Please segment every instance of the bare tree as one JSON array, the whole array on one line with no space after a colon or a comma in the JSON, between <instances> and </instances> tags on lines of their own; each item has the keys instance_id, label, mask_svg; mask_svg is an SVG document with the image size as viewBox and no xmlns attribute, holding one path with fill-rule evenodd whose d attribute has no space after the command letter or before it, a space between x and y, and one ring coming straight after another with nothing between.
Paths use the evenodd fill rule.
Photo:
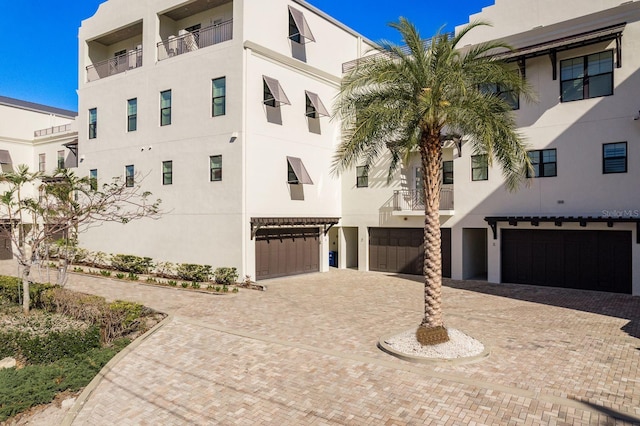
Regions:
<instances>
[{"instance_id":1,"label":"bare tree","mask_svg":"<svg viewBox=\"0 0 640 426\"><path fill-rule=\"evenodd\" d=\"M79 233L94 225L106 222L128 223L133 220L144 218L159 218L161 199L150 200L151 193L142 190L140 186L128 187L122 179L116 177L110 182L99 186L96 181L87 177L80 177L68 169L59 169L52 175L46 175L40 172L30 172L27 166L19 165L16 171L0 175L0 184L4 184L6 190L0 194L0 212L4 217L13 248L13 255L20 267L23 284L23 312L28 315L30 302L29 285L32 280L31 270L34 260L45 244L61 237L72 242L76 241ZM66 273L67 264L66 259L62 263L58 279L62 280Z\"/></svg>"}]
</instances>

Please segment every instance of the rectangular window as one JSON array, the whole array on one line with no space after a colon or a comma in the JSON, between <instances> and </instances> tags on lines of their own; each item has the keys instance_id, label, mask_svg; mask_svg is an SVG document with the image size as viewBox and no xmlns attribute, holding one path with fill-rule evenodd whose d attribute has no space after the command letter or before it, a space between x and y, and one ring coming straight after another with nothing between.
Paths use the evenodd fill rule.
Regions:
<instances>
[{"instance_id":1,"label":"rectangular window","mask_svg":"<svg viewBox=\"0 0 640 426\"><path fill-rule=\"evenodd\" d=\"M488 180L488 159L487 155L475 155L471 157L472 175L472 181L479 181Z\"/></svg>"},{"instance_id":2,"label":"rectangular window","mask_svg":"<svg viewBox=\"0 0 640 426\"><path fill-rule=\"evenodd\" d=\"M98 170L96 169L91 169L89 178L90 180L90 186L93 191L97 190L98 186L97 179L98 181Z\"/></svg>"},{"instance_id":3,"label":"rectangular window","mask_svg":"<svg viewBox=\"0 0 640 426\"><path fill-rule=\"evenodd\" d=\"M299 181L297 176L290 162L288 162L287 177L287 183L290 184L299 184Z\"/></svg>"},{"instance_id":4,"label":"rectangular window","mask_svg":"<svg viewBox=\"0 0 640 426\"><path fill-rule=\"evenodd\" d=\"M368 187L368 171L366 167L367 166L357 166L356 169L356 173L357 179L356 186L359 187Z\"/></svg>"},{"instance_id":5,"label":"rectangular window","mask_svg":"<svg viewBox=\"0 0 640 426\"><path fill-rule=\"evenodd\" d=\"M527 177L551 177L557 176L557 166L556 149L547 149L545 150L538 150L528 151L528 156L533 166L534 172L533 176L527 173Z\"/></svg>"},{"instance_id":6,"label":"rectangular window","mask_svg":"<svg viewBox=\"0 0 640 426\"><path fill-rule=\"evenodd\" d=\"M217 155L215 156L210 156L210 181L222 181L222 155Z\"/></svg>"},{"instance_id":7,"label":"rectangular window","mask_svg":"<svg viewBox=\"0 0 640 426\"><path fill-rule=\"evenodd\" d=\"M171 185L172 183L172 161L163 161L162 164L163 175L162 179L163 185Z\"/></svg>"},{"instance_id":8,"label":"rectangular window","mask_svg":"<svg viewBox=\"0 0 640 426\"><path fill-rule=\"evenodd\" d=\"M171 125L171 109L172 97L171 90L161 91L161 107L160 111L161 117L161 123L160 121L161 126Z\"/></svg>"},{"instance_id":9,"label":"rectangular window","mask_svg":"<svg viewBox=\"0 0 640 426\"><path fill-rule=\"evenodd\" d=\"M293 16L292 15L290 10L289 13L289 39L297 43L301 43L302 39L301 35Z\"/></svg>"},{"instance_id":10,"label":"rectangular window","mask_svg":"<svg viewBox=\"0 0 640 426\"><path fill-rule=\"evenodd\" d=\"M137 98L127 100L127 131L132 132L137 130Z\"/></svg>"},{"instance_id":11,"label":"rectangular window","mask_svg":"<svg viewBox=\"0 0 640 426\"><path fill-rule=\"evenodd\" d=\"M618 173L627 173L627 142L622 142L620 143L613 143L603 144L603 174Z\"/></svg>"},{"instance_id":12,"label":"rectangular window","mask_svg":"<svg viewBox=\"0 0 640 426\"><path fill-rule=\"evenodd\" d=\"M134 185L134 165L128 165L126 166L125 167L125 183L126 187L133 187Z\"/></svg>"},{"instance_id":13,"label":"rectangular window","mask_svg":"<svg viewBox=\"0 0 640 426\"><path fill-rule=\"evenodd\" d=\"M445 184L453 184L454 182L453 167L453 161L443 161L442 166L442 183Z\"/></svg>"},{"instance_id":14,"label":"rectangular window","mask_svg":"<svg viewBox=\"0 0 640 426\"><path fill-rule=\"evenodd\" d=\"M598 53L561 61L561 98L562 102L592 98L605 96L613 94L613 51L606 51Z\"/></svg>"},{"instance_id":15,"label":"rectangular window","mask_svg":"<svg viewBox=\"0 0 640 426\"><path fill-rule=\"evenodd\" d=\"M46 154L42 153L40 154L39 155L39 166L38 168L39 172L45 172L46 168Z\"/></svg>"},{"instance_id":16,"label":"rectangular window","mask_svg":"<svg viewBox=\"0 0 640 426\"><path fill-rule=\"evenodd\" d=\"M65 167L65 160L64 155L65 151L63 150L59 151L57 151L57 168L60 169L64 169Z\"/></svg>"},{"instance_id":17,"label":"rectangular window","mask_svg":"<svg viewBox=\"0 0 640 426\"><path fill-rule=\"evenodd\" d=\"M519 98L518 94L513 91L508 89L500 84L491 83L489 84L482 84L480 87L480 91L487 94L496 96L504 101L514 110L519 110Z\"/></svg>"},{"instance_id":18,"label":"rectangular window","mask_svg":"<svg viewBox=\"0 0 640 426\"><path fill-rule=\"evenodd\" d=\"M89 109L89 139L95 139L97 136L97 108L91 108L93 109Z\"/></svg>"},{"instance_id":19,"label":"rectangular window","mask_svg":"<svg viewBox=\"0 0 640 426\"><path fill-rule=\"evenodd\" d=\"M212 80L212 117L218 116L225 115L226 111L226 77L223 77Z\"/></svg>"}]
</instances>

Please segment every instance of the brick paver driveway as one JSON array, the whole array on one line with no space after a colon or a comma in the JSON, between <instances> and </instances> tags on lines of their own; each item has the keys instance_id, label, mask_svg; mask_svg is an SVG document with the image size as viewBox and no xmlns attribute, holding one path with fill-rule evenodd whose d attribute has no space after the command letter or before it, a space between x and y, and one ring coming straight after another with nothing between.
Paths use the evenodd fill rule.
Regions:
<instances>
[{"instance_id":1,"label":"brick paver driveway","mask_svg":"<svg viewBox=\"0 0 640 426\"><path fill-rule=\"evenodd\" d=\"M94 425L101 424L329 424L640 424L640 298L622 295L515 285L499 285L467 281L445 281L444 306L446 323L482 341L491 351L489 358L464 365L408 363L389 356L375 347L380 336L417 326L422 316L422 285L417 278L343 270L266 281L267 292L245 290L229 298L75 275L67 287L112 298L135 300L171 314L170 320L109 370L76 416L74 424Z\"/></svg>"}]
</instances>

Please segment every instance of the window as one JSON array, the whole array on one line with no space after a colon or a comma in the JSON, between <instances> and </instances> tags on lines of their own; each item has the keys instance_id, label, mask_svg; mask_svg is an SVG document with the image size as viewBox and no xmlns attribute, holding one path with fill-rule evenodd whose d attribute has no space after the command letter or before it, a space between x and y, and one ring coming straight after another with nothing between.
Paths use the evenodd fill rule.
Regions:
<instances>
[{"instance_id":1,"label":"window","mask_svg":"<svg viewBox=\"0 0 640 426\"><path fill-rule=\"evenodd\" d=\"M210 181L222 181L222 155L216 155L214 156L210 156Z\"/></svg>"},{"instance_id":2,"label":"window","mask_svg":"<svg viewBox=\"0 0 640 426\"><path fill-rule=\"evenodd\" d=\"M64 155L65 151L63 150L59 150L61 151L57 151L57 168L60 169L64 169L65 167L65 160Z\"/></svg>"},{"instance_id":3,"label":"window","mask_svg":"<svg viewBox=\"0 0 640 426\"><path fill-rule=\"evenodd\" d=\"M305 115L311 118L318 118L321 116L329 116L329 113L317 94L305 90L306 104Z\"/></svg>"},{"instance_id":4,"label":"window","mask_svg":"<svg viewBox=\"0 0 640 426\"><path fill-rule=\"evenodd\" d=\"M528 151L528 155L534 170L534 175L530 176L529 172L527 173L527 177L549 177L557 176L557 170L556 149L548 149L544 150L538 150Z\"/></svg>"},{"instance_id":5,"label":"window","mask_svg":"<svg viewBox=\"0 0 640 426\"><path fill-rule=\"evenodd\" d=\"M453 184L454 182L453 167L453 161L443 161L442 166L442 183L445 184Z\"/></svg>"},{"instance_id":6,"label":"window","mask_svg":"<svg viewBox=\"0 0 640 426\"><path fill-rule=\"evenodd\" d=\"M291 157L287 156L287 182L290 184L308 184L312 185L313 183L301 159L296 157Z\"/></svg>"},{"instance_id":7,"label":"window","mask_svg":"<svg viewBox=\"0 0 640 426\"><path fill-rule=\"evenodd\" d=\"M132 132L137 130L137 98L127 100L127 131Z\"/></svg>"},{"instance_id":8,"label":"window","mask_svg":"<svg viewBox=\"0 0 640 426\"><path fill-rule=\"evenodd\" d=\"M125 183L126 187L133 187L134 185L134 165L128 165L126 166L125 167Z\"/></svg>"},{"instance_id":9,"label":"window","mask_svg":"<svg viewBox=\"0 0 640 426\"><path fill-rule=\"evenodd\" d=\"M46 156L44 153L40 153L42 154L39 154L39 169L38 167L39 172L45 172L46 166Z\"/></svg>"},{"instance_id":10,"label":"window","mask_svg":"<svg viewBox=\"0 0 640 426\"><path fill-rule=\"evenodd\" d=\"M500 84L491 83L489 84L482 84L479 89L483 93L496 96L511 106L512 109L515 110L519 109L519 95L512 90L508 89Z\"/></svg>"},{"instance_id":11,"label":"window","mask_svg":"<svg viewBox=\"0 0 640 426\"><path fill-rule=\"evenodd\" d=\"M212 117L218 116L225 115L226 111L226 77L223 77L212 80Z\"/></svg>"},{"instance_id":12,"label":"window","mask_svg":"<svg viewBox=\"0 0 640 426\"><path fill-rule=\"evenodd\" d=\"M368 187L368 171L366 166L357 166L356 169L356 175L357 179L356 186L359 187Z\"/></svg>"},{"instance_id":13,"label":"window","mask_svg":"<svg viewBox=\"0 0 640 426\"><path fill-rule=\"evenodd\" d=\"M89 139L95 139L97 136L97 108L93 108L89 110Z\"/></svg>"},{"instance_id":14,"label":"window","mask_svg":"<svg viewBox=\"0 0 640 426\"><path fill-rule=\"evenodd\" d=\"M160 109L161 116L160 125L162 126L171 125L171 105L172 99L171 90L161 92L161 111Z\"/></svg>"},{"instance_id":15,"label":"window","mask_svg":"<svg viewBox=\"0 0 640 426\"><path fill-rule=\"evenodd\" d=\"M627 142L622 142L620 143L613 143L603 144L603 174L618 173L627 173Z\"/></svg>"},{"instance_id":16,"label":"window","mask_svg":"<svg viewBox=\"0 0 640 426\"><path fill-rule=\"evenodd\" d=\"M265 76L263 76L263 103L268 106L276 107L283 103L289 105L291 104L288 98L284 92L278 80Z\"/></svg>"},{"instance_id":17,"label":"window","mask_svg":"<svg viewBox=\"0 0 640 426\"><path fill-rule=\"evenodd\" d=\"M91 169L89 178L90 180L90 186L93 191L97 190L98 186L97 182L98 178L98 173L97 169Z\"/></svg>"},{"instance_id":18,"label":"window","mask_svg":"<svg viewBox=\"0 0 640 426\"><path fill-rule=\"evenodd\" d=\"M289 39L297 43L304 43L304 39L315 42L315 39L305 18L302 12L290 6L289 7Z\"/></svg>"},{"instance_id":19,"label":"window","mask_svg":"<svg viewBox=\"0 0 640 426\"><path fill-rule=\"evenodd\" d=\"M561 98L562 102L605 96L613 94L613 51L606 51L598 53L576 58L561 61Z\"/></svg>"},{"instance_id":20,"label":"window","mask_svg":"<svg viewBox=\"0 0 640 426\"><path fill-rule=\"evenodd\" d=\"M171 185L172 183L172 161L163 161L162 164L162 181L163 185Z\"/></svg>"},{"instance_id":21,"label":"window","mask_svg":"<svg viewBox=\"0 0 640 426\"><path fill-rule=\"evenodd\" d=\"M472 175L472 181L479 181L488 180L488 159L487 155L475 155L471 157Z\"/></svg>"}]
</instances>

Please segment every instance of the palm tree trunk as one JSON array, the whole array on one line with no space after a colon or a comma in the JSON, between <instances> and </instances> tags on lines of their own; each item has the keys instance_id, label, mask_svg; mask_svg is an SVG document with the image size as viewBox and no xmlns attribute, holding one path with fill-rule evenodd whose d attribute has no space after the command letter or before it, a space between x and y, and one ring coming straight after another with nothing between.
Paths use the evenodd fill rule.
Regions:
<instances>
[{"instance_id":1,"label":"palm tree trunk","mask_svg":"<svg viewBox=\"0 0 640 426\"><path fill-rule=\"evenodd\" d=\"M440 206L441 172L440 172L442 152L439 138L424 131L423 140L420 147L421 161L423 170L425 210L424 243L424 269L425 285L424 290L425 314L416 334L418 341L423 345L433 345L448 341L449 337L443 322L441 302L442 272L441 245L441 236L439 214Z\"/></svg>"}]
</instances>

